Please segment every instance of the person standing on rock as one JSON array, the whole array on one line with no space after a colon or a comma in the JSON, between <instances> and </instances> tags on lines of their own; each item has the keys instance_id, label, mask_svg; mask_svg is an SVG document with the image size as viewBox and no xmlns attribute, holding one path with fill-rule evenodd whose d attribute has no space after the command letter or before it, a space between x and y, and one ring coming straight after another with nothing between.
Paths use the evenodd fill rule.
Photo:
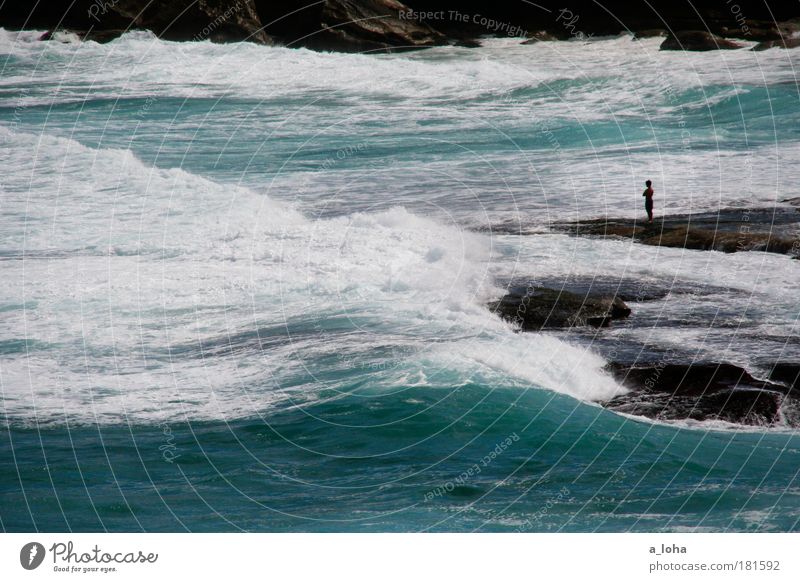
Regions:
<instances>
[{"instance_id":1,"label":"person standing on rock","mask_svg":"<svg viewBox=\"0 0 800 582\"><path fill-rule=\"evenodd\" d=\"M646 190L642 193L645 198L645 209L647 213L648 217L648 222L652 224L653 222L653 199L654 191L652 187L652 182L648 179L645 184L646 184Z\"/></svg>"}]
</instances>

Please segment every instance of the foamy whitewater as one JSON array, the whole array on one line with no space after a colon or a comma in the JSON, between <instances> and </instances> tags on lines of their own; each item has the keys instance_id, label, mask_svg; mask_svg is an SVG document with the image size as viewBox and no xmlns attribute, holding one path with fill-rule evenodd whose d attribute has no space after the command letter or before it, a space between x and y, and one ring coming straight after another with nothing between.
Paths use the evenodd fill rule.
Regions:
<instances>
[{"instance_id":1,"label":"foamy whitewater","mask_svg":"<svg viewBox=\"0 0 800 582\"><path fill-rule=\"evenodd\" d=\"M764 374L771 362L800 359L796 294L800 264L787 256L750 252L727 255L568 237L548 230L554 222L603 216L640 216L644 179L655 181L659 214L775 206L798 193L800 124L795 50L659 53L659 39L521 44L514 40L487 40L481 49L441 48L399 55L345 55L245 44L171 43L134 32L108 44L35 41L40 33L0 31L0 191L0 380L3 426L0 442L0 528L13 531L474 531L794 530L800 518L800 439L789 429L756 430L718 423L671 426L619 415L597 404L625 391L605 370L607 360L585 339L566 333L520 333L485 308L509 281L622 280L699 290L638 307L639 315L676 323L627 333L624 339L683 351L698 361L726 361ZM709 333L709 320L727 314L737 323ZM515 227L535 235L508 235Z\"/></svg>"}]
</instances>

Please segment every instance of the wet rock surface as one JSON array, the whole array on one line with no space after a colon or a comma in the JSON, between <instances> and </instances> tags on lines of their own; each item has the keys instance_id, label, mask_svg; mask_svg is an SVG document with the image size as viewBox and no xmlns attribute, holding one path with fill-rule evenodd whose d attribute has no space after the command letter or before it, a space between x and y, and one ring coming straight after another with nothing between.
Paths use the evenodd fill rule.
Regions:
<instances>
[{"instance_id":1,"label":"wet rock surface","mask_svg":"<svg viewBox=\"0 0 800 582\"><path fill-rule=\"evenodd\" d=\"M743 48L741 44L724 38L708 31L679 31L669 35L661 45L659 50L686 51L698 51L729 50Z\"/></svg>"},{"instance_id":2,"label":"wet rock surface","mask_svg":"<svg viewBox=\"0 0 800 582\"><path fill-rule=\"evenodd\" d=\"M756 379L744 369L734 365L722 363L657 364L630 366L618 364L610 364L609 369L616 379L632 391L627 394L618 396L604 403L605 407L618 412L665 421L685 420L704 421L721 421L743 425L768 427L783 426L797 426L797 419L793 418L797 399L793 390L781 384Z\"/></svg>"},{"instance_id":3,"label":"wet rock surface","mask_svg":"<svg viewBox=\"0 0 800 582\"><path fill-rule=\"evenodd\" d=\"M540 287L532 289L526 288L513 288L501 299L488 305L491 311L519 326L523 331L534 331L546 328L558 328L580 326L607 327L614 319L623 319L631 315L631 310L623 300L613 295L597 295L573 293L568 291Z\"/></svg>"},{"instance_id":4,"label":"wet rock surface","mask_svg":"<svg viewBox=\"0 0 800 582\"><path fill-rule=\"evenodd\" d=\"M582 38L587 39L634 33L638 39L663 35L665 30L677 31L664 41L664 50L714 50L742 46L729 38L761 42L760 49L795 46L800 8L795 3L737 0L736 11L713 0L652 0L644 4L615 0L601 4L588 0L576 0L567 7L556 1L487 3L476 0L342 0L305 1L301 0L118 0L103 2L97 0L53 0L46 2L0 2L0 26L14 31L18 28L79 31L79 35L107 39L128 29L148 29L167 40L247 41L344 52L403 50L445 44L474 47L481 36L515 37L537 40Z\"/></svg>"},{"instance_id":5,"label":"wet rock surface","mask_svg":"<svg viewBox=\"0 0 800 582\"><path fill-rule=\"evenodd\" d=\"M510 292L491 308L505 310L501 315L517 323L524 332L544 330L574 344L582 345L609 360L608 372L630 391L601 404L612 411L661 421L683 421L694 422L717 421L750 427L783 428L800 426L800 392L796 387L800 378L800 365L790 360L777 363L762 359L751 368L728 362L698 358L697 346L675 344L674 333L682 331L691 334L697 331L707 337L706 357L718 346L719 354L731 352L732 338L746 343L767 344L766 354L799 352L788 344L791 338L773 338L774 346L758 335L758 329L736 320L735 308L729 313L716 308L698 312L688 307L691 302L707 301L711 304L721 295L747 302L748 294L742 291L678 280L641 280L623 277L588 278L567 276L563 278L521 279L505 282ZM585 322L570 320L580 305L598 306L593 300L604 298L599 307L609 310L611 297L623 302L630 314L613 320L611 327L595 327ZM554 300L558 297L565 298L561 306ZM523 318L531 312L527 325ZM531 296L526 307L523 298ZM753 350L746 349L742 352L753 354ZM540 299L534 300L538 291Z\"/></svg>"},{"instance_id":6,"label":"wet rock surface","mask_svg":"<svg viewBox=\"0 0 800 582\"><path fill-rule=\"evenodd\" d=\"M753 51L761 51L773 48L787 49L791 49L800 47L800 38L780 38L782 39L764 41L753 47Z\"/></svg>"},{"instance_id":7,"label":"wet rock surface","mask_svg":"<svg viewBox=\"0 0 800 582\"><path fill-rule=\"evenodd\" d=\"M759 251L797 256L800 252L798 233L800 233L800 212L795 208L777 207L750 209L723 209L718 212L668 216L656 219L652 224L635 219L613 218L594 219L554 225L554 230L565 232L578 236L593 236L627 238L646 245L699 250L714 250L729 253L747 251Z\"/></svg>"},{"instance_id":8,"label":"wet rock surface","mask_svg":"<svg viewBox=\"0 0 800 582\"><path fill-rule=\"evenodd\" d=\"M395 0L329 0L322 5L319 32L310 36L301 43L312 49L354 52L390 51L420 48L445 44L449 42L447 37L434 29L423 21L401 17L410 10L407 6Z\"/></svg>"}]
</instances>

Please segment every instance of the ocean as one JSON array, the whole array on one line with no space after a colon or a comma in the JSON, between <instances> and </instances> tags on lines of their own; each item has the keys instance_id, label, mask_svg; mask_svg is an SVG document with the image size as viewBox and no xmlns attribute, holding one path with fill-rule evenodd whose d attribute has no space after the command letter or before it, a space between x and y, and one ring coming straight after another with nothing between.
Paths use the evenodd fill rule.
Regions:
<instances>
[{"instance_id":1,"label":"ocean","mask_svg":"<svg viewBox=\"0 0 800 582\"><path fill-rule=\"evenodd\" d=\"M659 52L660 39L615 38L520 45L518 39L486 39L481 48L444 47L391 55L332 54L247 44L172 43L135 31L109 43L36 41L39 33L0 31L0 420L0 529L7 531L72 531L462 532L795 531L800 529L800 438L791 426L747 427L721 422L659 422L606 410L600 403L626 390L606 371L612 347L653 346L683 361L731 362L763 378L772 362L800 362L797 292L800 264L789 256L759 252L724 253L643 246L627 240L579 238L553 230L552 224L584 218L642 216L644 180L653 180L657 215L742 209L785 207L783 200L800 195L800 108L796 50ZM486 309L510 281L575 281L681 290L631 307L652 326L606 329L593 336L561 330L524 334Z\"/></svg>"}]
</instances>

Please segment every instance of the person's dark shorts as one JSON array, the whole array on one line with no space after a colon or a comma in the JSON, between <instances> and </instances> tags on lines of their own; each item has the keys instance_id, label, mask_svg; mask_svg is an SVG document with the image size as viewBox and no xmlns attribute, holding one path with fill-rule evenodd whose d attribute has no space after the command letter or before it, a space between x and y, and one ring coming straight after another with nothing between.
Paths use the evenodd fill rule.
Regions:
<instances>
[{"instance_id":1,"label":"person's dark shorts","mask_svg":"<svg viewBox=\"0 0 800 582\"><path fill-rule=\"evenodd\" d=\"M653 208L653 201L651 200L646 200L645 203L645 209L648 210L652 210Z\"/></svg>"}]
</instances>

